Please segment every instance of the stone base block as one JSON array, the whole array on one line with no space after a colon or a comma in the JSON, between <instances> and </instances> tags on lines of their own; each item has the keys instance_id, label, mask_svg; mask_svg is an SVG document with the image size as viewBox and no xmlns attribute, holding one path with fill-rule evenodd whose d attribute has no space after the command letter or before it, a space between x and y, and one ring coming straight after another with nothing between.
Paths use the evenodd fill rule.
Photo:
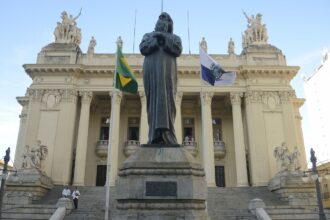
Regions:
<instances>
[{"instance_id":1,"label":"stone base block","mask_svg":"<svg viewBox=\"0 0 330 220\"><path fill-rule=\"evenodd\" d=\"M125 161L119 172L119 177L117 183L116 191L117 199L116 216L112 216L112 219L124 220L131 219L166 220L201 219L199 220L208 219L206 208L206 202L207 190L206 183L204 178L205 174L203 169L195 158L188 152L184 149L178 146L170 146L142 145L135 153Z\"/></svg>"},{"instance_id":2,"label":"stone base block","mask_svg":"<svg viewBox=\"0 0 330 220\"><path fill-rule=\"evenodd\" d=\"M46 194L53 186L51 179L43 172L39 170L33 168L31 169L24 169L18 170L18 172L9 176L6 183L6 193L4 197L4 202L8 204L30 204L34 200L38 200Z\"/></svg>"},{"instance_id":3,"label":"stone base block","mask_svg":"<svg viewBox=\"0 0 330 220\"><path fill-rule=\"evenodd\" d=\"M303 173L298 171L288 171L286 172L281 172L271 179L268 186L269 190L278 194L279 194L282 200L289 202L290 205L304 205L302 206L311 205L317 205L316 195L315 191L315 187L313 183L306 183L302 181Z\"/></svg>"}]
</instances>

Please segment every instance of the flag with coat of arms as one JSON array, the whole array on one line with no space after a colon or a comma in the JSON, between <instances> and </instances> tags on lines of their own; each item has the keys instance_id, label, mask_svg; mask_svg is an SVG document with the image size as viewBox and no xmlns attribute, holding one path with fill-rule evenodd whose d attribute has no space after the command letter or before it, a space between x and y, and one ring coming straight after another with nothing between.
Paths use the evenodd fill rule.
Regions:
<instances>
[{"instance_id":1,"label":"flag with coat of arms","mask_svg":"<svg viewBox=\"0 0 330 220\"><path fill-rule=\"evenodd\" d=\"M223 70L221 66L211 57L204 51L200 48L200 54L201 74L201 78L208 83L213 86L226 86L231 85L235 82L236 76L236 72L232 72Z\"/></svg>"}]
</instances>

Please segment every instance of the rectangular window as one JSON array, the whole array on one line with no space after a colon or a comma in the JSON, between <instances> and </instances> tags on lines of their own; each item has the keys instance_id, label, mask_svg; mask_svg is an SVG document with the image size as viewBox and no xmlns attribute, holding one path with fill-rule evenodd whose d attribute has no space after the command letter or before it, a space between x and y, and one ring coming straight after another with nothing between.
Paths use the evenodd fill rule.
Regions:
<instances>
[{"instance_id":1,"label":"rectangular window","mask_svg":"<svg viewBox=\"0 0 330 220\"><path fill-rule=\"evenodd\" d=\"M109 138L109 134L110 118L108 117L102 117L101 120L100 135L99 140L108 140Z\"/></svg>"},{"instance_id":2,"label":"rectangular window","mask_svg":"<svg viewBox=\"0 0 330 220\"><path fill-rule=\"evenodd\" d=\"M139 139L139 128L140 118L136 117L131 117L129 118L128 119L128 140L134 140L138 141Z\"/></svg>"},{"instance_id":3,"label":"rectangular window","mask_svg":"<svg viewBox=\"0 0 330 220\"><path fill-rule=\"evenodd\" d=\"M220 118L214 118L212 119L213 133L213 137L214 141L221 141L222 139L222 132L221 125L222 123Z\"/></svg>"}]
</instances>

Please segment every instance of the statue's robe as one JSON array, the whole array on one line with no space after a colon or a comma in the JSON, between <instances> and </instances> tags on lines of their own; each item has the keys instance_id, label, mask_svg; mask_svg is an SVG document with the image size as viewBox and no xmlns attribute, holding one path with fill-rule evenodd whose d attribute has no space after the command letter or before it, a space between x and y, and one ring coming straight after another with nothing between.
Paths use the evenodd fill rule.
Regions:
<instances>
[{"instance_id":1,"label":"statue's robe","mask_svg":"<svg viewBox=\"0 0 330 220\"><path fill-rule=\"evenodd\" d=\"M156 143L161 144L177 144L174 127L174 122L176 114L175 99L177 84L177 70L176 57L180 56L182 49L181 38L171 33L161 33L165 36L162 42L157 41L155 34L158 32L152 32L144 35L144 36L140 45L140 51L145 57L143 67L143 79L146 97L147 97L147 107L149 130L148 138L148 143L152 144Z\"/></svg>"}]
</instances>

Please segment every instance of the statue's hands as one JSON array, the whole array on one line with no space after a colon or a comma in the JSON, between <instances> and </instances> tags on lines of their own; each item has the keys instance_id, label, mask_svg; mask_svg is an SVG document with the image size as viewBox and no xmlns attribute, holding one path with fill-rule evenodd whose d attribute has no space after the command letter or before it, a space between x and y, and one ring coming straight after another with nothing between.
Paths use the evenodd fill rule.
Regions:
<instances>
[{"instance_id":1,"label":"statue's hands","mask_svg":"<svg viewBox=\"0 0 330 220\"><path fill-rule=\"evenodd\" d=\"M165 44L165 33L161 32L154 32L154 36L157 40L158 44L161 46Z\"/></svg>"}]
</instances>

